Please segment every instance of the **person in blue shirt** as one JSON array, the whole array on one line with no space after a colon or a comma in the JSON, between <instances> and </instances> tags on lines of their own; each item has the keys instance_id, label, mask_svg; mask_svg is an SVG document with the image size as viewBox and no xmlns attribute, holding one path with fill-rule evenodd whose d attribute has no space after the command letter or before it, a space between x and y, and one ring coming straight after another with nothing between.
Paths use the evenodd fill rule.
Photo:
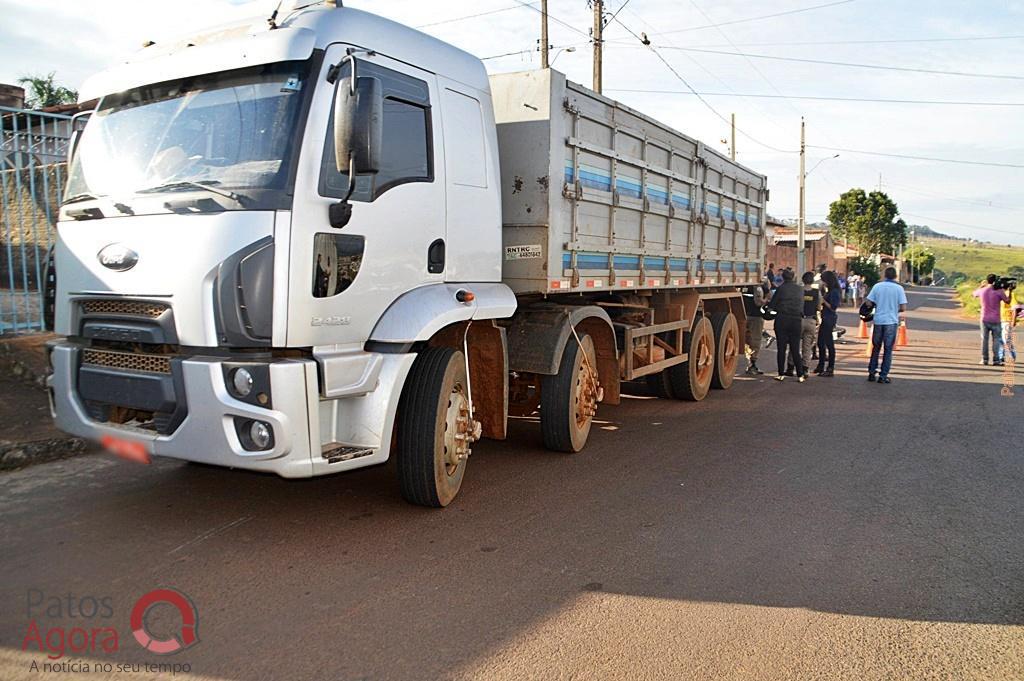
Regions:
<instances>
[{"instance_id":1,"label":"person in blue shirt","mask_svg":"<svg viewBox=\"0 0 1024 681\"><path fill-rule=\"evenodd\" d=\"M837 311L841 304L841 285L835 271L827 271L822 274L823 291L822 296L821 323L818 329L817 345L818 349L818 364L814 372L823 377L833 377L836 355L835 343L833 335L838 319Z\"/></svg>"},{"instance_id":2,"label":"person in blue shirt","mask_svg":"<svg viewBox=\"0 0 1024 681\"><path fill-rule=\"evenodd\" d=\"M872 346L868 370L868 381L872 382L876 381L876 371L878 384L887 384L892 382L889 376L892 360L892 355L899 325L905 315L907 299L904 289L897 282L897 273L895 267L888 267L884 272L884 280L873 286L866 299L874 305L874 322L871 342ZM879 369L879 353L884 350L880 372Z\"/></svg>"}]
</instances>

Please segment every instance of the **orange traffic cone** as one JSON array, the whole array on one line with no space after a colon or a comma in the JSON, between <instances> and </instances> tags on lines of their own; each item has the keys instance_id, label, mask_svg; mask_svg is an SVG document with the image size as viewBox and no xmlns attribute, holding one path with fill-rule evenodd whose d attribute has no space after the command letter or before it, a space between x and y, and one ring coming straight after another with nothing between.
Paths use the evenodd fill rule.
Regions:
<instances>
[{"instance_id":1,"label":"orange traffic cone","mask_svg":"<svg viewBox=\"0 0 1024 681\"><path fill-rule=\"evenodd\" d=\"M870 357L872 353L872 340L873 339L869 338L865 345L864 357Z\"/></svg>"},{"instance_id":2,"label":"orange traffic cone","mask_svg":"<svg viewBox=\"0 0 1024 681\"><path fill-rule=\"evenodd\" d=\"M896 347L909 346L906 326L906 322L904 321L900 323L897 334Z\"/></svg>"},{"instance_id":3,"label":"orange traffic cone","mask_svg":"<svg viewBox=\"0 0 1024 681\"><path fill-rule=\"evenodd\" d=\"M864 339L869 337L867 323L861 318L858 333L858 338Z\"/></svg>"}]
</instances>

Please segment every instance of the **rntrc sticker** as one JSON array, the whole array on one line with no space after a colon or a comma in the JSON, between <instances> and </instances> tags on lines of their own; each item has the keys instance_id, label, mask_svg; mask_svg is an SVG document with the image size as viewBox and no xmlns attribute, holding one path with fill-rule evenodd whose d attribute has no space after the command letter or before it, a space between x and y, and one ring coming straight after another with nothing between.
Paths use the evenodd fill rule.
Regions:
<instances>
[{"instance_id":1,"label":"rntrc sticker","mask_svg":"<svg viewBox=\"0 0 1024 681\"><path fill-rule=\"evenodd\" d=\"M536 259L540 259L543 257L541 244L531 244L529 245L518 245L505 247L505 260Z\"/></svg>"}]
</instances>

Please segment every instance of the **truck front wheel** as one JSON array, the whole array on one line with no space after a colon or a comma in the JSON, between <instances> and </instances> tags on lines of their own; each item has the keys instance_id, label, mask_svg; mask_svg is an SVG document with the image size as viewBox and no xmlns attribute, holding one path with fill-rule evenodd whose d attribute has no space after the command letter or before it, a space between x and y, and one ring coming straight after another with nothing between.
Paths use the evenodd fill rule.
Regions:
<instances>
[{"instance_id":1,"label":"truck front wheel","mask_svg":"<svg viewBox=\"0 0 1024 681\"><path fill-rule=\"evenodd\" d=\"M479 426L470 413L464 354L448 347L428 347L421 352L414 362L404 386L399 408L397 442L397 469L402 495L409 503L433 507L444 507L452 501L461 487L472 442L479 438Z\"/></svg>"},{"instance_id":2,"label":"truck front wheel","mask_svg":"<svg viewBox=\"0 0 1024 681\"><path fill-rule=\"evenodd\" d=\"M582 334L578 343L575 336L570 336L563 352L558 374L551 376L542 376L540 417L544 444L550 450L566 452L579 452L584 446L588 438L600 393L596 368L596 356L594 342L588 334Z\"/></svg>"}]
</instances>

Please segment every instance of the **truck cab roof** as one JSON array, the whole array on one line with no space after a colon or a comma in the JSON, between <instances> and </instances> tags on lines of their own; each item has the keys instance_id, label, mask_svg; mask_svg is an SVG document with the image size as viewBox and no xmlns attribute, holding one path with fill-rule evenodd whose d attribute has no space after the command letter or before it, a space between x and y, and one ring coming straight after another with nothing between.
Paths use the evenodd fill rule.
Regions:
<instances>
[{"instance_id":1,"label":"truck cab roof","mask_svg":"<svg viewBox=\"0 0 1024 681\"><path fill-rule=\"evenodd\" d=\"M310 58L315 49L326 49L330 44L342 43L371 50L430 72L439 73L484 92L489 92L488 78L483 64L477 57L414 29L373 14L350 8L336 8L319 5L283 14L276 27L271 28L264 16L211 28L197 34L170 41L149 44L120 64L89 78L80 89L80 102L150 84L250 66Z\"/></svg>"}]
</instances>

